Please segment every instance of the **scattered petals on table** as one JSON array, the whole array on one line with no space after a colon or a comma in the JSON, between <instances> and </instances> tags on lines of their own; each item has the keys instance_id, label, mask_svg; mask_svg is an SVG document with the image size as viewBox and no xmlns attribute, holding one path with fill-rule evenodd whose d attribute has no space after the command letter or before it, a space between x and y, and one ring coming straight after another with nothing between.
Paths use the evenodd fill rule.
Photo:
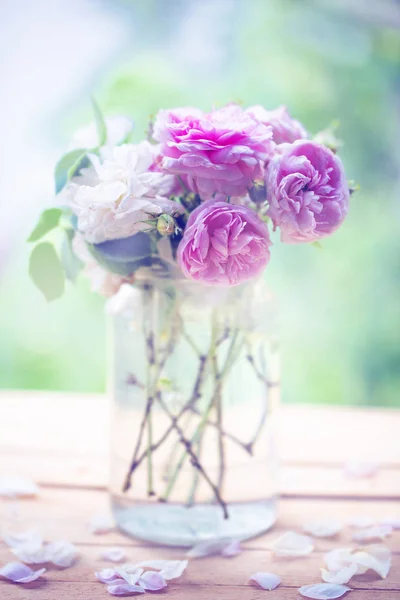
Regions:
<instances>
[{"instance_id":1,"label":"scattered petals on table","mask_svg":"<svg viewBox=\"0 0 400 600\"><path fill-rule=\"evenodd\" d=\"M391 535L393 530L392 526L388 525L379 525L371 527L362 529L353 534L352 539L355 541L380 541Z\"/></svg>"},{"instance_id":2,"label":"scattered petals on table","mask_svg":"<svg viewBox=\"0 0 400 600\"><path fill-rule=\"evenodd\" d=\"M313 521L307 522L303 524L302 528L305 533L313 536L322 538L327 537L332 537L338 534L342 530L343 526L341 522L335 519L324 519Z\"/></svg>"},{"instance_id":3,"label":"scattered petals on table","mask_svg":"<svg viewBox=\"0 0 400 600\"><path fill-rule=\"evenodd\" d=\"M38 579L47 570L44 568L34 571L28 566L21 563L15 562L10 562L0 569L0 576L12 582L22 584L30 583Z\"/></svg>"},{"instance_id":4,"label":"scattered petals on table","mask_svg":"<svg viewBox=\"0 0 400 600\"><path fill-rule=\"evenodd\" d=\"M343 585L339 585L328 583L323 583L319 584L314 584L303 586L299 589L299 593L303 596L315 600L327 600L339 598L343 596L347 592L352 590L347 586Z\"/></svg>"},{"instance_id":5,"label":"scattered petals on table","mask_svg":"<svg viewBox=\"0 0 400 600\"><path fill-rule=\"evenodd\" d=\"M96 572L95 573L95 577L102 583L109 584L117 580L120 580L121 578L120 574L114 569L112 568L105 568L100 571Z\"/></svg>"},{"instance_id":6,"label":"scattered petals on table","mask_svg":"<svg viewBox=\"0 0 400 600\"><path fill-rule=\"evenodd\" d=\"M357 573L358 567L356 563L352 563L348 565L337 571L331 571L321 568L321 575L323 580L328 583L337 584L343 584L348 583L353 576Z\"/></svg>"},{"instance_id":7,"label":"scattered petals on table","mask_svg":"<svg viewBox=\"0 0 400 600\"><path fill-rule=\"evenodd\" d=\"M381 578L385 578L390 570L391 562L391 552L387 547L382 544L374 544L357 551L347 548L337 548L325 554L324 559L326 565L329 572L338 572L354 564L358 567L355 574L362 574L370 569L376 572Z\"/></svg>"},{"instance_id":8,"label":"scattered petals on table","mask_svg":"<svg viewBox=\"0 0 400 600\"><path fill-rule=\"evenodd\" d=\"M250 576L250 580L254 581L261 587L266 590L273 590L280 585L281 581L280 577L275 574L267 572L258 572Z\"/></svg>"},{"instance_id":9,"label":"scattered petals on table","mask_svg":"<svg viewBox=\"0 0 400 600\"><path fill-rule=\"evenodd\" d=\"M164 577L159 572L153 571L147 571L141 576L138 582L140 586L146 590L153 591L158 591L166 587L167 587L167 583Z\"/></svg>"},{"instance_id":10,"label":"scattered petals on table","mask_svg":"<svg viewBox=\"0 0 400 600\"><path fill-rule=\"evenodd\" d=\"M288 531L275 540L269 545L269 549L278 557L296 557L305 556L311 553L314 548L312 541L310 537L299 534L292 531Z\"/></svg>"}]
</instances>

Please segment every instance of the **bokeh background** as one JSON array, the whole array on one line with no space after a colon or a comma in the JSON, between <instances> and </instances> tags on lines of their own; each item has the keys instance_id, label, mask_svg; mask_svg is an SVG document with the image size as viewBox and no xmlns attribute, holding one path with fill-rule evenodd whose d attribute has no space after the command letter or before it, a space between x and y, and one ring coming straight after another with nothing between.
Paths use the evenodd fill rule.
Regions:
<instances>
[{"instance_id":1,"label":"bokeh background","mask_svg":"<svg viewBox=\"0 0 400 600\"><path fill-rule=\"evenodd\" d=\"M90 96L93 92L106 114L126 114L135 120L137 141L142 137L149 116L161 108L194 103L205 109L234 99L246 104L259 103L270 109L283 104L314 133L324 128L334 119L340 119L339 137L345 142L341 153L350 179L355 179L362 189L352 198L349 217L339 232L322 243L322 247L275 245L266 277L280 304L284 401L400 406L400 4L395 0L58 0L4 0L0 4L1 92L0 267L0 388L97 392L105 390L107 370L106 349L107 328L103 300L91 294L84 279L69 289L62 299L48 305L27 277L29 248L25 241L40 211L53 201L52 170L57 157L65 151L72 133L91 119Z\"/></svg>"}]
</instances>

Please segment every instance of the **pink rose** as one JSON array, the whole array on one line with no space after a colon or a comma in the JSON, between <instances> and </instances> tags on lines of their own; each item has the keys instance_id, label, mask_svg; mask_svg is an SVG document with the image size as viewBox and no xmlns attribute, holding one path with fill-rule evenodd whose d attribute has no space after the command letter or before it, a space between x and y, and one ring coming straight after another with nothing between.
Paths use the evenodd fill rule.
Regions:
<instances>
[{"instance_id":1,"label":"pink rose","mask_svg":"<svg viewBox=\"0 0 400 600\"><path fill-rule=\"evenodd\" d=\"M156 118L153 135L161 143L162 167L165 172L187 177L186 181L192 190L200 194L203 199L211 199L217 191L227 196L239 196L246 193L253 180L263 176L265 162L273 155L272 128L256 121L250 114L246 113L237 105L229 105L221 109L205 114L190 108L173 111L162 111Z\"/></svg>"},{"instance_id":2,"label":"pink rose","mask_svg":"<svg viewBox=\"0 0 400 600\"><path fill-rule=\"evenodd\" d=\"M298 140L292 144L281 145L282 152L277 154L268 166L266 177L267 194L269 205L268 213L275 227L279 227L281 231L281 241L289 243L308 242L320 239L329 235L339 227L347 215L349 198L349 189L342 163L338 157L327 148L314 142Z\"/></svg>"},{"instance_id":3,"label":"pink rose","mask_svg":"<svg viewBox=\"0 0 400 600\"><path fill-rule=\"evenodd\" d=\"M267 227L252 210L245 206L233 205L229 203L208 201L199 206L190 216L182 239L178 247L177 257L178 263L186 277L214 285L237 285L260 274L269 261L270 255L269 248L271 244Z\"/></svg>"},{"instance_id":4,"label":"pink rose","mask_svg":"<svg viewBox=\"0 0 400 600\"><path fill-rule=\"evenodd\" d=\"M289 114L285 106L281 106L274 110L268 111L260 105L256 105L247 109L246 112L258 121L268 126L272 126L273 136L273 141L277 144L288 142L290 143L295 141L298 139L307 138L307 133L300 122L292 118Z\"/></svg>"}]
</instances>

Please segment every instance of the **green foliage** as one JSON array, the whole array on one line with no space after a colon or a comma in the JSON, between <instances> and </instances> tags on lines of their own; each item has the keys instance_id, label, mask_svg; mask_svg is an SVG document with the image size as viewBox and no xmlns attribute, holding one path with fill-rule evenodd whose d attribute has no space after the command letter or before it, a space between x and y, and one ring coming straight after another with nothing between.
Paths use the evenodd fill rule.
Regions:
<instances>
[{"instance_id":1,"label":"green foliage","mask_svg":"<svg viewBox=\"0 0 400 600\"><path fill-rule=\"evenodd\" d=\"M72 243L75 233L74 229L66 229L64 234L66 234L61 246L61 257L62 263L65 273L66 278L72 282L75 282L77 277L82 269L83 265L82 261L78 258L73 250Z\"/></svg>"},{"instance_id":2,"label":"green foliage","mask_svg":"<svg viewBox=\"0 0 400 600\"><path fill-rule=\"evenodd\" d=\"M27 241L30 242L35 242L42 238L49 232L57 227L59 223L62 214L62 210L58 208L51 208L43 211L40 216L39 220L37 224L30 235Z\"/></svg>"},{"instance_id":3,"label":"green foliage","mask_svg":"<svg viewBox=\"0 0 400 600\"><path fill-rule=\"evenodd\" d=\"M33 250L30 257L29 269L29 273L33 281L43 294L48 302L59 298L64 293L64 273L62 265L53 245L48 242L40 242Z\"/></svg>"},{"instance_id":4,"label":"green foliage","mask_svg":"<svg viewBox=\"0 0 400 600\"><path fill-rule=\"evenodd\" d=\"M77 149L71 151L66 154L57 162L54 175L55 179L55 189L57 194L61 191L74 175L78 174L81 169L88 165L87 149Z\"/></svg>"}]
</instances>

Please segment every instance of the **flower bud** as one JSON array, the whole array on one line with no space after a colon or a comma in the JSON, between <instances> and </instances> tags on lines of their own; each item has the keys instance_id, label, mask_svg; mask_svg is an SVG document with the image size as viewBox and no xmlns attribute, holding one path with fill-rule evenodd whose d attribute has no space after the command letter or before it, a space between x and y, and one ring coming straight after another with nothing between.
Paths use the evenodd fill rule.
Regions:
<instances>
[{"instance_id":1,"label":"flower bud","mask_svg":"<svg viewBox=\"0 0 400 600\"><path fill-rule=\"evenodd\" d=\"M160 235L164 236L168 236L173 234L175 230L176 226L175 219L171 216L167 214L163 214L158 217L157 222L157 230Z\"/></svg>"}]
</instances>

